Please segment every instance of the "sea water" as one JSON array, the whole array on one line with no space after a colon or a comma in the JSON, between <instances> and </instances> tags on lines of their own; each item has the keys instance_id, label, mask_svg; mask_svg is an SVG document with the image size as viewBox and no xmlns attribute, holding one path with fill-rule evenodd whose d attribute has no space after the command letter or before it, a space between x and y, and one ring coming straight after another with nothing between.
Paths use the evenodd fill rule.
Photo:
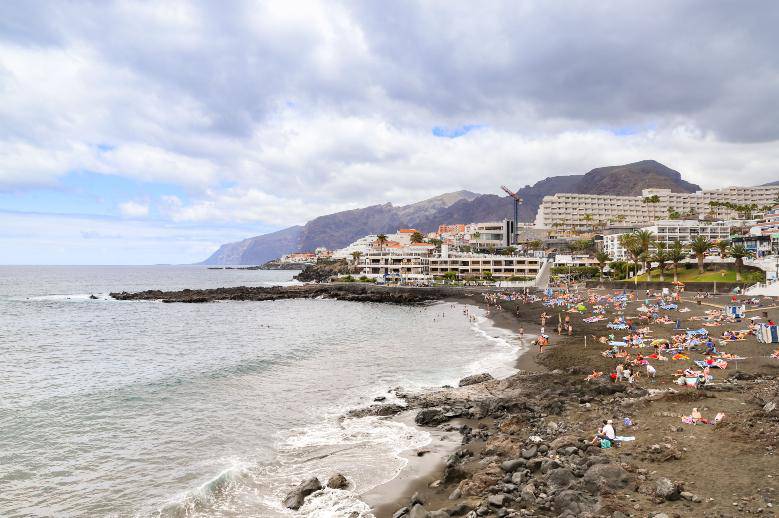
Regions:
<instances>
[{"instance_id":1,"label":"sea water","mask_svg":"<svg viewBox=\"0 0 779 518\"><path fill-rule=\"evenodd\" d=\"M111 300L108 292L252 285L265 286L294 283L291 272L161 266L157 267L0 267L0 516L338 516L371 514L358 496L394 478L406 464L402 453L425 445L431 440L428 432L384 417L344 418L347 410L368 405L378 396L392 400L391 387L418 389L456 383L462 376L487 371L499 377L512 373L519 342L513 333L492 327L482 310L458 304L436 303L421 307L322 300L188 304ZM294 514L280 504L289 489L310 475L325 478L336 471L346 475L351 484L349 491L326 490Z\"/></svg>"}]
</instances>

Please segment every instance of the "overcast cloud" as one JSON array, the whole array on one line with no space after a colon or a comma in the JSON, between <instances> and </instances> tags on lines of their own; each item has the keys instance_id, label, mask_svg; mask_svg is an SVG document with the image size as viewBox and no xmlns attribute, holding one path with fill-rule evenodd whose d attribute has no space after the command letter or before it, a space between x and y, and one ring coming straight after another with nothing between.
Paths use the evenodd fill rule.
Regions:
<instances>
[{"instance_id":1,"label":"overcast cloud","mask_svg":"<svg viewBox=\"0 0 779 518\"><path fill-rule=\"evenodd\" d=\"M519 187L552 175L585 172L594 167L652 158L682 172L686 179L707 187L779 181L779 3L772 1L532 2L137 2L10 2L0 6L0 209L13 210L16 226L28 211L32 222L41 221L40 213L72 212L75 226L84 215L114 218L114 225L156 226L162 234L198 224L212 244L217 229L235 228L224 241L300 223L323 213L390 201L399 205L457 189L497 193L502 183ZM200 239L180 261L200 260L207 254ZM137 262L158 262L157 257L137 255ZM0 214L3 225L11 223L8 212Z\"/></svg>"}]
</instances>

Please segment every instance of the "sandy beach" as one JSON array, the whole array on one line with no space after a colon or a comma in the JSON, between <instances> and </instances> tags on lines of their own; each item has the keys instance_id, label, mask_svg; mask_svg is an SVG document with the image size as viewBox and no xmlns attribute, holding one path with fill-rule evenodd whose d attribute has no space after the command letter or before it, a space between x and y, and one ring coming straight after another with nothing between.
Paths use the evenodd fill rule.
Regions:
<instances>
[{"instance_id":1,"label":"sandy beach","mask_svg":"<svg viewBox=\"0 0 779 518\"><path fill-rule=\"evenodd\" d=\"M407 398L411 408L467 408L470 419L440 423L438 430L459 430L462 445L442 463L428 464L423 476L406 484L395 500L373 507L378 518L425 512L432 516L461 516L475 511L479 516L650 516L661 512L669 516L713 516L774 515L779 461L776 454L779 419L775 410L764 411L764 404L777 398L778 359L769 358L777 344L759 344L754 336L734 342L720 342L722 331L747 329L747 322L705 322L731 300L728 295L696 300L692 294L685 294L676 310L662 311L674 324L644 323L647 338L668 338L673 334L676 319L682 329L700 329L704 323L721 351L746 359L729 361L727 369L713 369L713 380L701 390L674 384L677 372L704 358L702 351L686 351L688 359L650 361L657 371L656 379L649 379L642 370L633 384L611 382L608 377L619 361L602 355L609 347L598 340L616 332L606 329L607 320L592 323L583 322L592 312L571 313L540 304L505 301L489 308L493 324L515 331L522 326L527 334L538 333L541 313L552 315L546 326L547 333L557 324L557 315L571 317L573 336L551 334L551 344L542 352L530 347L517 361L519 373L509 378ZM618 435L636 437L619 448L602 449L588 444L604 419L613 419ZM606 319L619 315L636 318L646 295L641 291L637 301L628 302L622 310L606 308ZM764 299L746 315L778 320L779 312L774 301ZM710 422L719 412L725 416L720 424L686 424L681 420L695 408ZM598 380L584 381L594 371L605 373ZM594 295L614 295L602 290L590 290ZM518 460L524 470L506 465ZM633 426L624 427L625 417ZM555 476L566 480L558 485Z\"/></svg>"}]
</instances>

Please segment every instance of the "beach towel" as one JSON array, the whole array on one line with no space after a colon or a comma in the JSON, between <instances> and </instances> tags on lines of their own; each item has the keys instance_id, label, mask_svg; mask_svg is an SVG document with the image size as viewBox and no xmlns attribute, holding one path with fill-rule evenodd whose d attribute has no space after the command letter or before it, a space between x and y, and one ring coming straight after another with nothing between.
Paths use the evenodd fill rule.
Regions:
<instances>
[{"instance_id":1,"label":"beach towel","mask_svg":"<svg viewBox=\"0 0 779 518\"><path fill-rule=\"evenodd\" d=\"M708 367L712 367L722 369L726 369L728 365L728 362L724 360L719 359L710 363L705 360L695 360L694 363L700 367L704 368L708 366Z\"/></svg>"}]
</instances>

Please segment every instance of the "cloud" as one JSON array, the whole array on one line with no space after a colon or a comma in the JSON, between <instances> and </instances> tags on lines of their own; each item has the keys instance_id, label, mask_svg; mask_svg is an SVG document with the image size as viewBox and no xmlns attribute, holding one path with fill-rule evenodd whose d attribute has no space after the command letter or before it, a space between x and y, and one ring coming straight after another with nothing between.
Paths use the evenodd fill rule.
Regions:
<instances>
[{"instance_id":1,"label":"cloud","mask_svg":"<svg viewBox=\"0 0 779 518\"><path fill-rule=\"evenodd\" d=\"M499 193L499 184L522 185L553 175L584 172L594 167L652 158L681 171L686 178L708 187L776 180L779 167L779 111L779 3L761 0L747 8L737 3L712 3L701 0L660 0L653 2L493 2L478 6L445 2L235 2L229 10L210 2L174 1L162 4L115 2L26 2L0 8L0 192L60 189L67 174L85 171L157 186L168 185L175 199L147 193L147 213L128 205L130 217L162 216L169 223L220 221L238 227L246 222L275 227L302 222L321 213L389 201L405 203L457 189ZM140 199L144 194L129 193L115 199Z\"/></svg>"},{"instance_id":2,"label":"cloud","mask_svg":"<svg viewBox=\"0 0 779 518\"><path fill-rule=\"evenodd\" d=\"M130 200L119 204L119 208L122 215L131 218L141 218L149 215L149 204L146 202L138 202Z\"/></svg>"},{"instance_id":3,"label":"cloud","mask_svg":"<svg viewBox=\"0 0 779 518\"><path fill-rule=\"evenodd\" d=\"M0 264L151 264L162 263L183 264L201 261L225 241L235 241L244 238L248 229L228 226L202 225L175 225L161 221L135 220L67 214L48 214L0 211L0 251Z\"/></svg>"}]
</instances>

